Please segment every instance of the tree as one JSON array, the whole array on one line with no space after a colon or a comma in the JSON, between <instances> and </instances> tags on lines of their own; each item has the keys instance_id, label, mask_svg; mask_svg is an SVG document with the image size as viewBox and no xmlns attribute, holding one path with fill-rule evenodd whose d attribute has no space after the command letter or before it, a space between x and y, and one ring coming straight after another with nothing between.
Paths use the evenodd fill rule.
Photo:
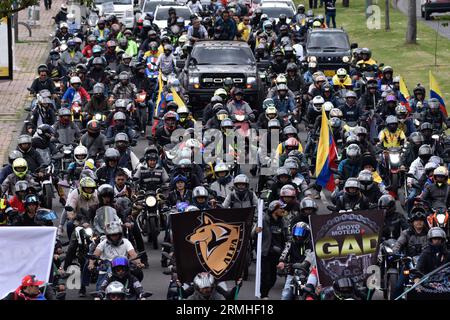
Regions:
<instances>
[{"instance_id":1,"label":"tree","mask_svg":"<svg viewBox=\"0 0 450 320\"><path fill-rule=\"evenodd\" d=\"M406 43L412 44L416 44L417 32L417 27L416 6L416 0L409 0L408 13L408 22L406 36Z\"/></svg>"},{"instance_id":2,"label":"tree","mask_svg":"<svg viewBox=\"0 0 450 320\"><path fill-rule=\"evenodd\" d=\"M1 0L0 3L0 18L2 18L10 15L25 9L30 6L35 5L39 3L39 0Z\"/></svg>"}]
</instances>

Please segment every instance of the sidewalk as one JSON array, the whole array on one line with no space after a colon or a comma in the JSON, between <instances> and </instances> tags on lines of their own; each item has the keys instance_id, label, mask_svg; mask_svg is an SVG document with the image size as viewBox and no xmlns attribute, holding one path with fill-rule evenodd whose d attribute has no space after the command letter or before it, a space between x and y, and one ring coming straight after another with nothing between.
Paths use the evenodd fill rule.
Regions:
<instances>
[{"instance_id":1,"label":"sidewalk","mask_svg":"<svg viewBox=\"0 0 450 320\"><path fill-rule=\"evenodd\" d=\"M15 44L14 51L14 62L13 81L5 81L0 82L0 135L1 139L0 150L0 161L6 162L10 150L15 147L16 139L20 133L25 115L24 107L31 102L31 97L27 89L37 75L36 70L39 64L44 62L49 51L49 35L54 30L52 17L56 15L64 0L53 0L52 9L48 11L45 10L43 1L41 1L40 12L40 26L32 27L32 38L29 38L28 30L23 26L19 26L19 42ZM19 13L19 22L27 22L28 16L28 10L26 9Z\"/></svg>"}]
</instances>

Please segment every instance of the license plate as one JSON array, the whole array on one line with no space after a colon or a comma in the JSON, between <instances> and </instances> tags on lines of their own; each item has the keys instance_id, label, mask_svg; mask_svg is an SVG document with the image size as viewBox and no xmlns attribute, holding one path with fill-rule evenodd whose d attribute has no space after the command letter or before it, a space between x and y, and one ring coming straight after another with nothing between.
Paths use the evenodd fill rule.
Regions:
<instances>
[{"instance_id":1,"label":"license plate","mask_svg":"<svg viewBox=\"0 0 450 320\"><path fill-rule=\"evenodd\" d=\"M334 70L324 70L324 75L327 77L333 77L335 75L336 71Z\"/></svg>"}]
</instances>

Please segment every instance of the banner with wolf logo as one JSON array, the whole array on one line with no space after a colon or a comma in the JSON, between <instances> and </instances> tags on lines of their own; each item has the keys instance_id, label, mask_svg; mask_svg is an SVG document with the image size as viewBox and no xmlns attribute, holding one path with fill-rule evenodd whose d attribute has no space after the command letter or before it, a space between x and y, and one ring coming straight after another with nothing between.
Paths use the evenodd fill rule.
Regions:
<instances>
[{"instance_id":1,"label":"banner with wolf logo","mask_svg":"<svg viewBox=\"0 0 450 320\"><path fill-rule=\"evenodd\" d=\"M383 211L379 210L366 210L362 211L357 211L341 214L320 215L310 216L310 224L312 231L312 237L318 270L319 280L322 286L331 286L334 280L344 277L350 277L356 282L364 281L367 276L366 271L369 266L376 263L379 247L379 241L384 219Z\"/></svg>"},{"instance_id":2,"label":"banner with wolf logo","mask_svg":"<svg viewBox=\"0 0 450 320\"><path fill-rule=\"evenodd\" d=\"M210 272L217 281L237 280L242 274L247 258L254 212L254 208L244 208L240 209L218 209L177 214L171 216L176 266L179 279L183 282L190 282L200 272Z\"/></svg>"}]
</instances>

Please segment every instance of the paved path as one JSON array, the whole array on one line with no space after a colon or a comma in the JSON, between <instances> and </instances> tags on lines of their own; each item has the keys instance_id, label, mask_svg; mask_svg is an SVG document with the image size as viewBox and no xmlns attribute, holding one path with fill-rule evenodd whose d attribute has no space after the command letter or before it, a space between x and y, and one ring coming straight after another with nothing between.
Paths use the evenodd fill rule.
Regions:
<instances>
[{"instance_id":1,"label":"paved path","mask_svg":"<svg viewBox=\"0 0 450 320\"><path fill-rule=\"evenodd\" d=\"M421 16L421 11L420 0L416 0L416 13L418 21L421 21L435 30L438 30L440 35L449 39L450 39L450 26L448 27L439 26L439 23L441 23L444 21L436 20L431 20L427 21L423 18ZM395 0L393 1L397 1L397 5L399 10L406 15L408 14L408 4L409 0ZM435 16L444 15L442 14L436 13L431 17ZM449 21L445 21L443 22L447 22Z\"/></svg>"},{"instance_id":2,"label":"paved path","mask_svg":"<svg viewBox=\"0 0 450 320\"><path fill-rule=\"evenodd\" d=\"M53 0L52 10L46 11L42 0L41 2L40 13L40 26L32 27L32 38L29 38L28 30L23 26L19 26L19 42L14 45L14 63L15 69L13 73L14 81L0 81L0 160L3 164L7 159L8 151L15 146L15 141L22 127L22 120L25 114L23 110L24 106L31 102L31 97L27 90L33 80L36 76L36 70L38 65L44 62L49 51L49 35L53 30L53 20L51 19L58 11L63 0ZM27 22L28 14L28 10L24 10L19 13L19 22Z\"/></svg>"}]
</instances>

